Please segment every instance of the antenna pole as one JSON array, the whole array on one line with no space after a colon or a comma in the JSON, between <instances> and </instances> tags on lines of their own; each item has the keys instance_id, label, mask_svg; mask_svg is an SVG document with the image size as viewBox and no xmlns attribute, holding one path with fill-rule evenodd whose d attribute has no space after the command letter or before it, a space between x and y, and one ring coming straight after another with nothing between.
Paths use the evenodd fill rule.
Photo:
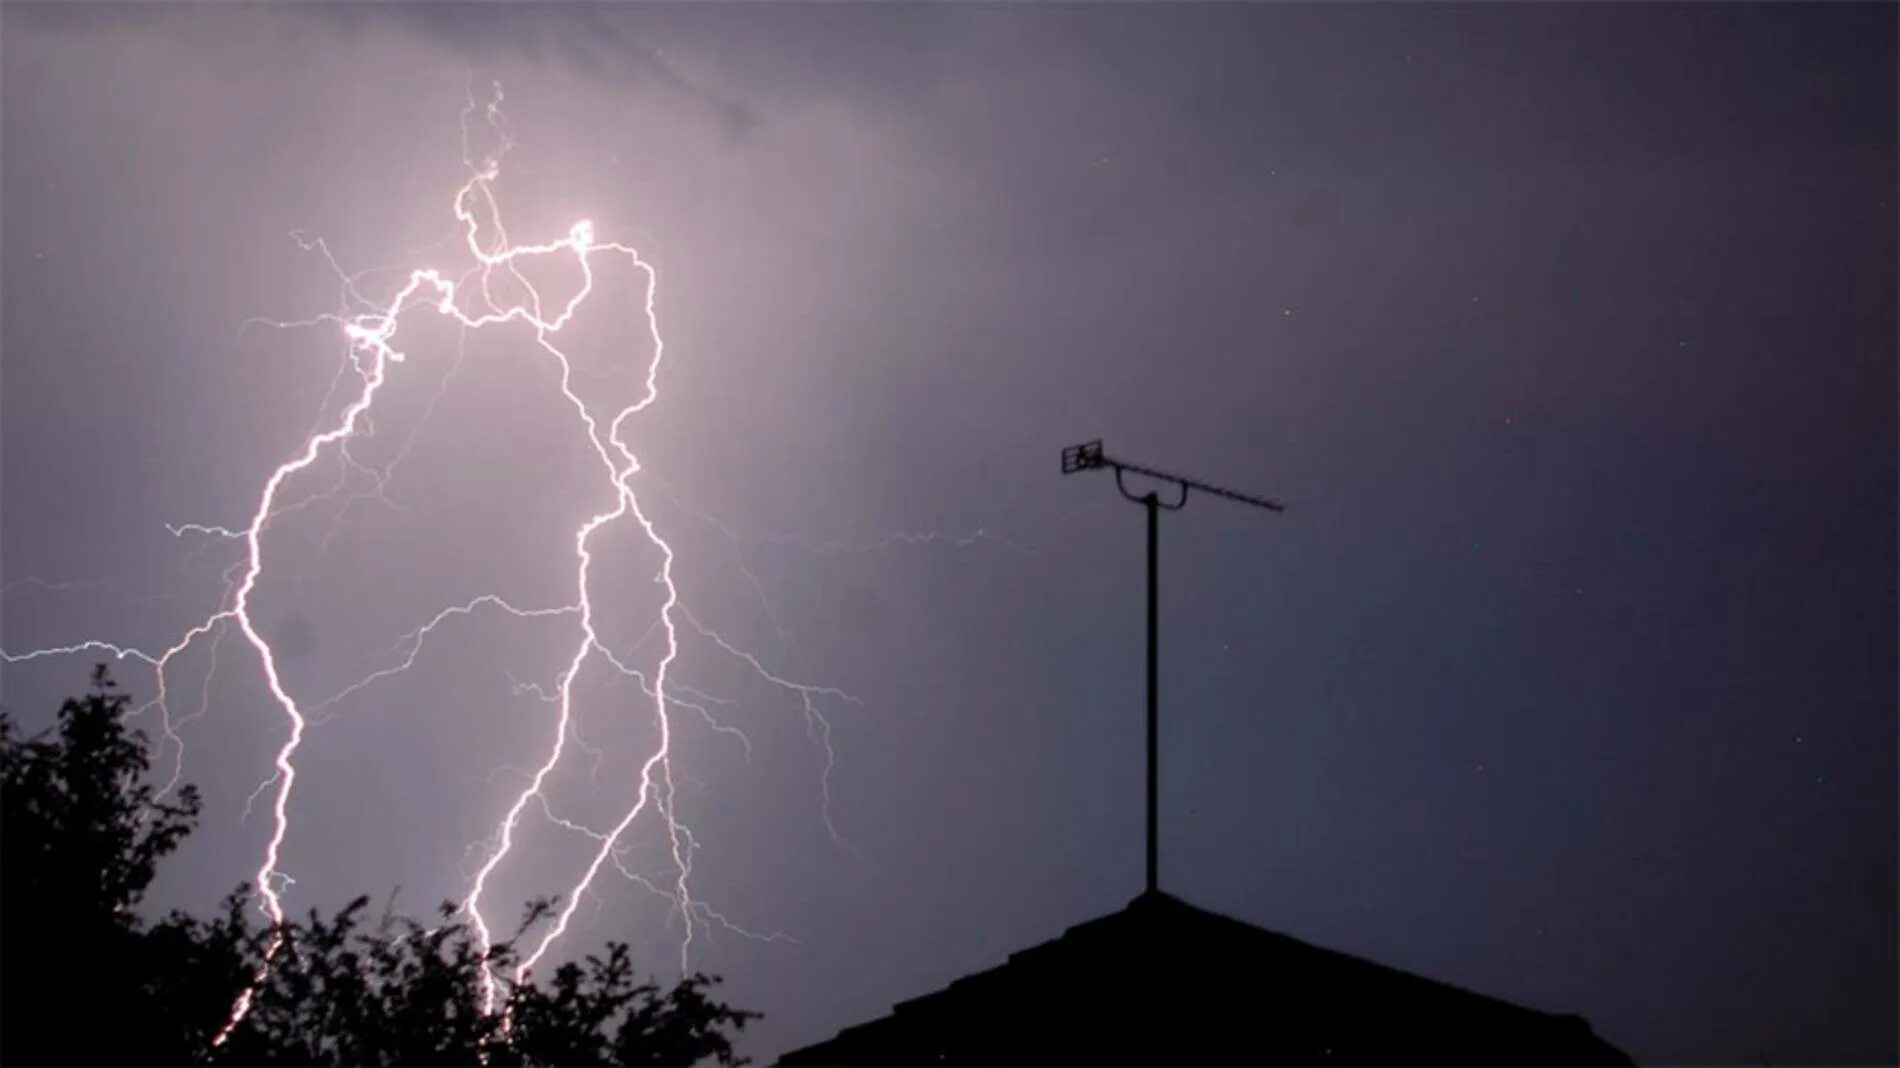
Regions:
<instances>
[{"instance_id":1,"label":"antenna pole","mask_svg":"<svg viewBox=\"0 0 1900 1068\"><path fill-rule=\"evenodd\" d=\"M1146 728L1147 753L1146 770L1146 892L1157 893L1158 875L1158 529L1160 505L1158 494L1149 492L1143 499L1147 516L1147 691Z\"/></svg>"},{"instance_id":2,"label":"antenna pole","mask_svg":"<svg viewBox=\"0 0 1900 1068\"><path fill-rule=\"evenodd\" d=\"M1179 511L1185 506L1190 489L1276 512L1283 511L1285 506L1275 501L1246 494L1107 457L1099 440L1063 449L1062 470L1064 475L1100 468L1113 469L1118 489L1126 499L1145 506L1147 525L1147 620L1146 797L1146 843L1145 887L1149 894L1158 892L1158 542L1159 515L1162 510ZM1172 484L1180 494L1171 502L1162 502L1157 490L1140 495L1129 492L1123 478L1126 473Z\"/></svg>"}]
</instances>

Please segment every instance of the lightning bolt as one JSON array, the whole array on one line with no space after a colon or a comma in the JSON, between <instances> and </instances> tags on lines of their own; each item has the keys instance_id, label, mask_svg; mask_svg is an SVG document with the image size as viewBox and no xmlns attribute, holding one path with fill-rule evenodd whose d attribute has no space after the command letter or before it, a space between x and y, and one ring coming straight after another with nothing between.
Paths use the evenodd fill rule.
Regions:
<instances>
[{"instance_id":1,"label":"lightning bolt","mask_svg":"<svg viewBox=\"0 0 1900 1068\"><path fill-rule=\"evenodd\" d=\"M95 580L83 581L53 581L33 576L26 576L0 585L0 594L11 593L20 589L33 588L51 592L59 592L84 589L97 588L103 584Z\"/></svg>"},{"instance_id":2,"label":"lightning bolt","mask_svg":"<svg viewBox=\"0 0 1900 1068\"><path fill-rule=\"evenodd\" d=\"M741 926L718 910L702 901L694 900L683 912L689 925L695 917L701 922L701 930L709 933L714 925L728 932L753 941L797 943L798 939L782 932L756 932ZM673 894L661 887L649 876L635 871L628 867L624 849L614 848L609 851L609 860L619 873L629 881L668 901L676 912L681 912L678 901ZM550 823L600 842L608 840L606 834L556 814L545 798L540 798L542 812ZM683 831L683 836L691 842L692 833Z\"/></svg>"},{"instance_id":3,"label":"lightning bolt","mask_svg":"<svg viewBox=\"0 0 1900 1068\"><path fill-rule=\"evenodd\" d=\"M247 320L242 327L335 329L345 348L318 412L300 447L269 473L243 523L168 522L167 534L193 542L193 556L222 546L236 558L225 567L223 597L172 643L154 652L99 638L0 656L7 665L90 652L144 664L154 675L156 695L128 715L157 709L173 760L160 797L176 789L186 754L181 728L207 714L221 646L234 631L255 659L286 733L239 819L268 797L269 833L254 876L258 906L278 930L287 918L284 896L296 882L282 869L299 777L297 758L305 739L375 684L410 670L443 630L482 612L528 621L571 621L578 631L552 684L511 680L516 694L532 693L552 709L552 722L538 761L514 771L520 780L488 836L465 855L463 909L485 950L495 943L489 913L493 882L535 815L585 837L595 846L560 898L559 909L507 976L484 966L480 1007L488 1014L558 944L604 867L668 901L681 918L679 960L686 971L696 934L718 930L762 941L789 941L791 936L747 930L693 894L691 876L698 842L678 814L672 757L676 714L683 712L752 755L752 740L721 711L736 703L689 685L677 677L682 640L703 640L797 701L810 739L823 750L822 821L835 842L856 854L833 819L831 778L837 761L827 706L863 703L845 690L788 679L702 621L683 600L675 575L676 555L635 486L643 467L623 435L630 422L659 398L658 375L666 349L656 309L658 272L633 246L600 239L586 220L552 241L514 245L504 228L495 189L510 142L501 124L499 87L484 104L471 92L461 117L466 178L451 198L453 250L473 262L458 272L382 267L346 273L324 241L293 232L298 247L321 257L340 279L337 310L297 321ZM524 330L555 371L560 393L590 451L607 502L571 530L572 587L557 603L533 607L491 591L441 609L396 640L389 662L324 697L298 697L285 682L274 647L257 626L254 609L267 580L266 534L284 517L345 493L353 478L367 478L369 490L349 493L321 538L325 549L352 503L373 498L399 508L387 495L391 479L462 364L469 333L503 327ZM596 773L605 754L581 740L574 687L588 671L609 671L637 683L657 732L618 819L599 829L557 817L543 789L573 748L593 758ZM609 413L595 411L574 390L574 365L560 343L562 333L596 289L596 262L612 260L636 271L650 355L639 373L637 398ZM398 336L411 317L432 314L457 329L455 359L392 460L378 468L362 462L350 447L374 435L377 397L408 360ZM596 545L604 530L635 526L660 560L652 578L662 594L657 616L637 642L613 642L598 629L594 575ZM203 639L210 644L195 711L174 720L167 687L178 660ZM628 862L628 831L644 818L658 822L670 863L664 874L636 871ZM814 551L875 551L895 544L941 542L965 548L989 540L1021 552L1031 551L979 530L975 534L904 533L864 546L802 544ZM572 263L580 280L561 300L543 296L521 268L540 261ZM213 1044L221 1044L245 1018L282 945L276 934ZM757 577L745 567L739 534L717 520L679 505L723 532L775 630L784 633ZM470 149L471 128L479 120L496 133L499 144L477 163ZM657 638L659 648L650 668L634 659ZM378 300L369 293L383 283L394 288ZM27 579L6 587L59 585Z\"/></svg>"},{"instance_id":4,"label":"lightning bolt","mask_svg":"<svg viewBox=\"0 0 1900 1068\"><path fill-rule=\"evenodd\" d=\"M235 530L218 525L193 523L173 524L167 523L164 528L174 537L183 537L189 534L195 534L230 540L244 540L248 532Z\"/></svg>"},{"instance_id":5,"label":"lightning bolt","mask_svg":"<svg viewBox=\"0 0 1900 1068\"><path fill-rule=\"evenodd\" d=\"M589 517L574 533L576 604L536 614L579 613L581 637L558 686L558 719L549 753L501 821L495 847L477 873L464 906L485 949L492 946L493 934L481 904L490 878L512 849L521 813L559 762L572 729L574 684L591 655L602 648L589 581L594 558L589 545L596 532L631 515L664 559L657 579L667 592L659 614L667 645L655 673L655 691L661 695L679 647L672 614L680 599L672 575L674 552L642 510L631 481L641 465L622 437L626 422L658 399L657 374L665 349L654 308L658 273L631 246L597 240L591 222L576 223L564 238L539 244L511 245L502 227L493 185L500 172L500 150L481 165L455 195L452 207L476 266L454 280L435 269L416 270L381 310L339 320L362 386L334 427L310 437L301 453L271 474L246 533L249 562L231 613L263 663L266 682L291 725L276 759L272 830L258 874L259 890L272 921L282 923L285 912L276 886L283 843L289 831L288 804L296 783L295 755L310 720L283 684L271 647L255 627L248 608L262 570L261 533L287 480L314 464L324 448L335 443L346 464L361 468L347 450L347 440L367 425L369 411L394 366L406 358L395 342L404 311L427 306L469 331L512 322L530 326L537 346L558 363L561 393L576 412L614 494L614 507ZM571 361L555 340L596 286L594 256L621 255L646 277L644 310L653 347L641 398L614 414L603 433L599 419L573 390ZM601 848L606 851L654 799L656 783L671 797L669 757L671 727L663 695L653 705L660 730L659 746L643 765L634 803ZM572 254L583 275L577 291L551 316L538 290L517 269L522 260ZM567 896L567 904L535 950L515 970L519 981L566 929L576 901L592 882L598 858ZM665 814L679 875L675 884L683 908L690 908L689 867L669 802ZM495 299L495 273L505 272L525 298L505 304ZM412 664L425 636L456 610L450 609L416 632L401 670ZM483 969L483 1010L493 1012L500 988L492 968ZM220 1040L246 1016L255 985L239 998ZM490 594L461 607L462 614L491 602L519 616L525 612ZM493 238L485 244L477 205L484 209ZM344 277L346 294L360 296L353 278ZM501 100L498 91L487 107L492 121ZM274 941L265 952L266 969L279 946ZM380 494L387 472L373 476Z\"/></svg>"},{"instance_id":6,"label":"lightning bolt","mask_svg":"<svg viewBox=\"0 0 1900 1068\"><path fill-rule=\"evenodd\" d=\"M674 550L644 511L632 481L641 464L622 436L628 421L658 399L657 375L665 350L655 309L658 272L629 245L597 239L593 225L582 220L553 242L514 245L504 231L494 188L508 143L505 134L498 149L471 171L452 199L452 212L473 266L453 278L437 269L412 270L391 298L374 305L365 298L363 281L370 273L344 274L326 244L293 235L302 247L319 252L342 278L343 310L276 327L333 325L347 341L347 361L331 384L331 395L350 397L334 421L311 432L294 455L270 472L245 525L168 523L168 533L243 544L241 572L219 607L159 654L99 639L19 653L0 653L7 664L92 651L140 661L154 670L158 694L150 704L165 709L165 733L182 765L182 747L167 705L168 668L199 639L233 625L255 655L268 690L289 728L252 800L270 793L271 827L254 880L262 909L276 927L287 919L282 894L292 883L281 867L298 775L296 758L313 718L360 689L412 665L430 634L447 620L489 605L521 618L577 614L581 633L555 690L558 718L546 756L504 815L464 904L485 949L493 942L483 905L490 878L511 852L522 814L559 762L573 730L575 682L590 660L607 651L597 627L590 578L596 532L625 521L635 522L663 559L655 579L665 591L658 622L665 646L649 685L660 741L641 767L637 793L565 898L566 905L512 977L519 981L565 932L577 902L631 824L651 807L664 818L676 871L672 891L683 913L694 915L689 839L674 816L667 689L679 648ZM492 593L444 610L398 643L404 659L315 704L300 703L284 680L276 652L257 625L254 610L266 572L265 533L274 519L339 492L351 472L367 474L381 497L394 466L376 472L351 455L350 442L373 432L372 409L393 372L406 358L397 336L407 314L420 310L449 318L465 332L509 324L526 325L537 347L557 364L560 394L573 409L611 490L613 506L588 517L573 533L575 602L547 609L523 609ZM652 348L639 398L603 420L574 392L572 364L556 340L596 287L595 259L619 256L644 276L644 311ZM522 263L551 257L571 257L582 273L580 284L563 302L547 301L521 272ZM332 488L298 501L288 499L287 488L329 454L341 461L343 477ZM261 970L236 1002L214 1044L221 1044L244 1018L281 944L280 936L267 945ZM483 1009L493 1012L500 989L491 969L484 974ZM499 132L499 89L483 109L491 125ZM475 103L472 95L462 117L465 150ZM690 922L682 940L682 963L693 934ZM497 299L503 281L518 300ZM215 645L205 685L216 668ZM447 387L446 376L428 410Z\"/></svg>"}]
</instances>

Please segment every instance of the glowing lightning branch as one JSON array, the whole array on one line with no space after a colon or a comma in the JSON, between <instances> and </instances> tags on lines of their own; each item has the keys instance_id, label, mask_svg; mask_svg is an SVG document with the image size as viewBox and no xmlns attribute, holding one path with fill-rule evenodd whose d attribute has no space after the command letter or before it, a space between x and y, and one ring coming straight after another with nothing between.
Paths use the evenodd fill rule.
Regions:
<instances>
[{"instance_id":1,"label":"glowing lightning branch","mask_svg":"<svg viewBox=\"0 0 1900 1068\"><path fill-rule=\"evenodd\" d=\"M818 698L831 697L856 705L863 703L855 696L836 688L803 684L780 677L767 670L753 655L738 648L697 620L682 606L681 611L695 631L729 654L744 661L766 680L799 696L807 722L808 734L822 746L825 756L821 785L824 823L833 840L864 860L863 854L839 833L831 812L831 775L834 769L836 754L831 742L831 725L818 706Z\"/></svg>"},{"instance_id":2,"label":"glowing lightning branch","mask_svg":"<svg viewBox=\"0 0 1900 1068\"><path fill-rule=\"evenodd\" d=\"M732 700L710 697L686 685L675 683L664 700L673 706L696 712L713 732L737 738L749 760L753 752L749 737L740 729L721 722L701 703L732 704ZM661 696L655 687L648 682L644 674L602 648L601 655L620 673L635 680L647 696L657 699ZM576 735L576 744L580 744Z\"/></svg>"},{"instance_id":3,"label":"glowing lightning branch","mask_svg":"<svg viewBox=\"0 0 1900 1068\"><path fill-rule=\"evenodd\" d=\"M220 624L217 633L213 638L209 649L207 667L201 684L198 711L176 721L172 720L168 709L161 709L163 735L173 746L173 763L172 770L167 780L154 795L153 802L161 801L176 789L182 775L185 749L182 737L178 732L185 723L201 718L209 712L211 685L217 671L217 651L225 636L226 629Z\"/></svg>"},{"instance_id":4,"label":"glowing lightning branch","mask_svg":"<svg viewBox=\"0 0 1900 1068\"><path fill-rule=\"evenodd\" d=\"M173 644L155 653L99 639L17 653L0 652L5 664L92 651L137 661L154 671L156 696L132 715L157 706L175 761L160 796L176 788L185 755L179 727L207 714L220 643L233 628L244 637L288 730L243 814L268 795L272 823L254 879L260 907L276 929L252 984L239 996L214 1044L222 1044L245 1017L281 946L285 892L295 882L281 869L298 777L297 756L308 731L369 686L413 667L433 633L451 620L489 608L519 619L573 618L579 632L552 687L517 682L516 693L531 690L554 709L547 746L488 836L462 905L485 950L494 944L485 905L494 875L510 856L530 807L596 843L549 926L506 978L484 969L481 1009L494 1013L508 983L520 982L566 932L576 908L607 863L638 885L668 898L684 919L679 955L684 970L696 929L720 928L748 938L785 939L745 930L690 894L696 839L678 817L674 787L672 709L692 712L714 733L731 735L751 754L751 739L708 707L732 705L675 679L683 626L744 663L767 682L799 698L810 737L824 748L824 822L834 839L849 848L832 819L830 776L836 760L823 702L861 703L843 690L786 680L690 613L674 580L675 556L633 487L642 466L622 436L626 424L658 398L657 376L665 349L655 309L657 272L632 246L598 240L591 222L578 222L557 240L517 246L504 231L494 189L508 141L499 124L499 90L482 109L471 99L463 114L464 159L470 174L451 200L456 243L474 262L454 277L435 269L343 271L323 241L292 235L302 248L320 254L341 280L338 311L297 322L269 322L272 327L336 327L345 341L344 357L324 396L319 418L296 451L267 476L243 526L173 522L166 532L198 543L193 555L214 545L242 545L242 556L227 567L222 600ZM460 365L468 332L507 325L526 329L557 372L558 386L599 466L610 501L573 529L573 599L553 607L524 608L493 592L441 610L395 642L396 661L317 701L299 701L282 675L276 652L257 626L254 610L266 578L265 534L282 516L338 494L359 473L374 487L343 502L381 496L420 427L407 436L395 459L379 469L361 462L350 448L375 434L375 403L405 354L396 344L400 326L411 312L433 312L459 330L456 359L422 414L425 422ZM600 757L576 732L575 687L591 664L634 679L649 702L657 732L621 818L602 831L556 818L543 791L569 745ZM596 258L620 259L643 276L643 308L651 351L639 397L607 417L598 415L574 392L574 366L556 341L595 288ZM660 558L652 579L663 595L657 618L637 643L611 646L599 633L592 580L598 533L631 521ZM212 643L196 712L175 721L167 702L168 671L177 657L209 634ZM649 811L665 832L671 867L664 885L626 865L626 832ZM578 265L581 281L563 301L545 299L520 268L550 258ZM498 150L477 165L467 153L469 125L478 110L502 137ZM388 300L371 300L369 278L386 274L401 279ZM308 485L319 464L337 464L335 484L310 493ZM986 535L963 538L939 534L897 535L890 541L947 541L967 546ZM657 636L661 646L650 671L634 667L633 656ZM741 563L763 603L764 589ZM739 538L721 524L736 553ZM344 514L337 512L324 543Z\"/></svg>"},{"instance_id":5,"label":"glowing lightning branch","mask_svg":"<svg viewBox=\"0 0 1900 1068\"><path fill-rule=\"evenodd\" d=\"M739 925L703 901L694 900L686 914L689 918L696 917L701 921L702 929L709 931L714 924L731 933L754 941L795 943L799 940L781 932L755 932ZM674 896L647 876L634 871L627 866L624 849L616 848L609 852L610 863L628 880L667 900L678 910L679 903ZM600 842L605 841L608 835L557 815L543 797L541 804L543 814L553 824Z\"/></svg>"},{"instance_id":6,"label":"glowing lightning branch","mask_svg":"<svg viewBox=\"0 0 1900 1068\"><path fill-rule=\"evenodd\" d=\"M405 672L414 665L428 636L438 626L452 617L468 615L483 605L492 605L512 616L523 619L572 614L581 610L579 605L542 609L520 609L498 595L486 594L477 597L462 605L444 609L428 622L404 635L397 641L396 649L403 654L403 660L396 665L373 672L323 700L310 705L304 714L313 723L319 722L315 716L382 679Z\"/></svg>"},{"instance_id":7,"label":"glowing lightning branch","mask_svg":"<svg viewBox=\"0 0 1900 1068\"><path fill-rule=\"evenodd\" d=\"M243 530L207 524L175 524L166 528L175 536L198 534L244 542L242 576L221 607L159 656L100 640L6 656L8 662L94 650L142 660L153 668L158 682L157 704L164 707L166 668L175 656L221 623L234 622L260 660L266 685L290 727L272 762L272 826L255 879L264 910L276 927L286 920L281 888L291 884L280 868L297 774L295 758L311 720L285 683L272 647L256 625L252 610L264 571L263 534L272 518L303 503L284 505L280 497L292 479L313 467L332 447L347 469L364 470L347 449L350 438L369 433L372 406L394 367L406 357L393 343L404 311L427 306L468 330L515 322L531 327L537 345L558 363L561 393L575 410L614 490L615 506L588 519L575 533L577 605L526 612L491 594L459 608L462 614L489 602L520 616L579 612L582 637L559 684L559 721L548 756L500 824L496 847L477 874L466 907L486 947L492 936L480 906L488 878L509 852L520 813L559 761L571 718L573 685L591 652L601 648L589 589L590 539L602 527L631 514L664 558L657 580L667 590L659 621L666 635L666 649L654 673L653 690L663 696L678 646L672 615L679 598L672 581L673 551L642 512L630 482L640 465L620 435L625 422L657 398L657 371L664 348L654 312L655 271L628 245L597 242L591 223L579 222L559 241L511 247L501 227L492 185L499 172L499 154L478 167L454 196L453 212L476 266L454 280L433 269L412 271L392 299L371 311L350 314L348 305L365 303L354 276L344 276L345 312L305 321L337 324L343 332L358 389L332 425L310 435L295 456L273 469ZM646 276L645 309L654 350L641 399L617 412L602 434L598 420L572 389L570 360L552 341L594 289L594 254L620 254ZM582 283L555 315L547 315L541 296L517 270L518 260L572 254L582 271ZM664 696L655 697L655 713L660 726L660 745L642 767L639 792L630 810L603 846L604 853L655 796L656 785L671 793L667 762L670 731ZM412 664L428 632L458 609L449 609L409 636L405 664L373 675L313 708L327 707L373 680ZM523 975L565 928L575 899L587 888L600 864L598 856L569 896L568 907L516 976ZM679 870L676 887L682 907L691 908L686 884L690 866L670 814L667 820ZM242 993L214 1044L221 1044L250 1010L256 983ZM528 299L505 305L496 300L493 275L503 270ZM495 976L485 973L484 1008L492 1012L497 994ZM477 205L484 207L495 238L484 247ZM267 970L282 941L277 935L264 952ZM499 94L487 107L491 122L496 118ZM388 473L369 472L380 489ZM463 300L472 280L477 297ZM333 265L327 246L316 245Z\"/></svg>"},{"instance_id":8,"label":"glowing lightning branch","mask_svg":"<svg viewBox=\"0 0 1900 1068\"><path fill-rule=\"evenodd\" d=\"M243 540L246 536L245 531L235 531L222 526L193 523L175 524L168 524L164 528L175 537L182 537L188 534L198 534L231 540Z\"/></svg>"},{"instance_id":9,"label":"glowing lightning branch","mask_svg":"<svg viewBox=\"0 0 1900 1068\"><path fill-rule=\"evenodd\" d=\"M96 588L103 584L97 581L52 581L33 576L27 576L0 585L0 594L10 593L18 589L33 588L51 592Z\"/></svg>"}]
</instances>

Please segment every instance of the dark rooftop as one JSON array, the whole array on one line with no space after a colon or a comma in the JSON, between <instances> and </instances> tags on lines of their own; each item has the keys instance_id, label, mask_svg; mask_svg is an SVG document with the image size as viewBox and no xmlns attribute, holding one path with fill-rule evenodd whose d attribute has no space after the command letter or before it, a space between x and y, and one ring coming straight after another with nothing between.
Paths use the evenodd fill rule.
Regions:
<instances>
[{"instance_id":1,"label":"dark rooftop","mask_svg":"<svg viewBox=\"0 0 1900 1068\"><path fill-rule=\"evenodd\" d=\"M1012 954L1003 965L957 980L945 989L897 1004L892 1014L845 1029L829 1040L783 1055L782 1065L1059 1064L1403 1064L1630 1065L1631 1059L1596 1035L1582 1017L1540 1012L1309 944L1150 891L1121 911L1071 928L1054 940Z\"/></svg>"}]
</instances>

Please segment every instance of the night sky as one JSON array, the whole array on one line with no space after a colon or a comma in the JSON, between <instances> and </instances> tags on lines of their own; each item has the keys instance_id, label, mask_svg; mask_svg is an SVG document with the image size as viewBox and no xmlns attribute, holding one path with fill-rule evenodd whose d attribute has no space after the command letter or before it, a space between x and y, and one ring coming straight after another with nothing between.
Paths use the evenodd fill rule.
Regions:
<instances>
[{"instance_id":1,"label":"night sky","mask_svg":"<svg viewBox=\"0 0 1900 1068\"><path fill-rule=\"evenodd\" d=\"M1113 454L1287 501L1283 516L1200 498L1162 523L1162 887L1196 905L1542 1010L1578 1013L1644 1063L1894 1063L1896 1052L1896 8L1892 5L816 5L175 7L8 4L0 16L2 647L11 656L94 638L157 652L221 607L244 544L166 524L245 525L267 476L337 411L349 353L336 324L272 328L339 310L338 263L368 298L388 299L411 267L466 268L451 206L466 171L460 117L499 81L510 148L494 190L515 241L556 240L583 217L654 264L664 353L655 402L626 424L636 477L694 620L783 679L848 691L803 701L691 627L683 631L672 742L678 817L693 830L694 966L725 974L732 1001L767 1013L742 1048L766 1060L1124 905L1142 888L1142 519L1103 474L1059 476L1062 446L1102 437ZM520 326L458 336L421 308L350 469L332 450L285 490L251 608L294 696L310 705L403 658L403 634L486 592L535 608L574 599L573 528L611 500L548 360ZM552 687L578 637L576 621L476 610L433 631L412 666L332 704L304 741L281 867L293 910L390 893L413 914L464 894L499 818L553 740ZM203 825L163 874L156 904L205 911L260 864L269 806L240 817L288 732L251 648L228 628L179 654L166 674L184 776L206 792ZM657 730L651 701L597 660L576 681L574 738L493 890L504 927L529 895L565 891L594 843L548 816L604 828L628 807ZM643 821L622 856L583 899L565 949L623 937L662 978L680 968L665 835ZM577 391L609 412L633 400L651 353L635 273L606 269L571 339ZM625 524L602 535L592 590L615 651L652 668L656 553ZM46 725L100 653L11 663L0 697L29 728ZM127 658L114 671L140 702L154 695L151 669Z\"/></svg>"}]
</instances>

